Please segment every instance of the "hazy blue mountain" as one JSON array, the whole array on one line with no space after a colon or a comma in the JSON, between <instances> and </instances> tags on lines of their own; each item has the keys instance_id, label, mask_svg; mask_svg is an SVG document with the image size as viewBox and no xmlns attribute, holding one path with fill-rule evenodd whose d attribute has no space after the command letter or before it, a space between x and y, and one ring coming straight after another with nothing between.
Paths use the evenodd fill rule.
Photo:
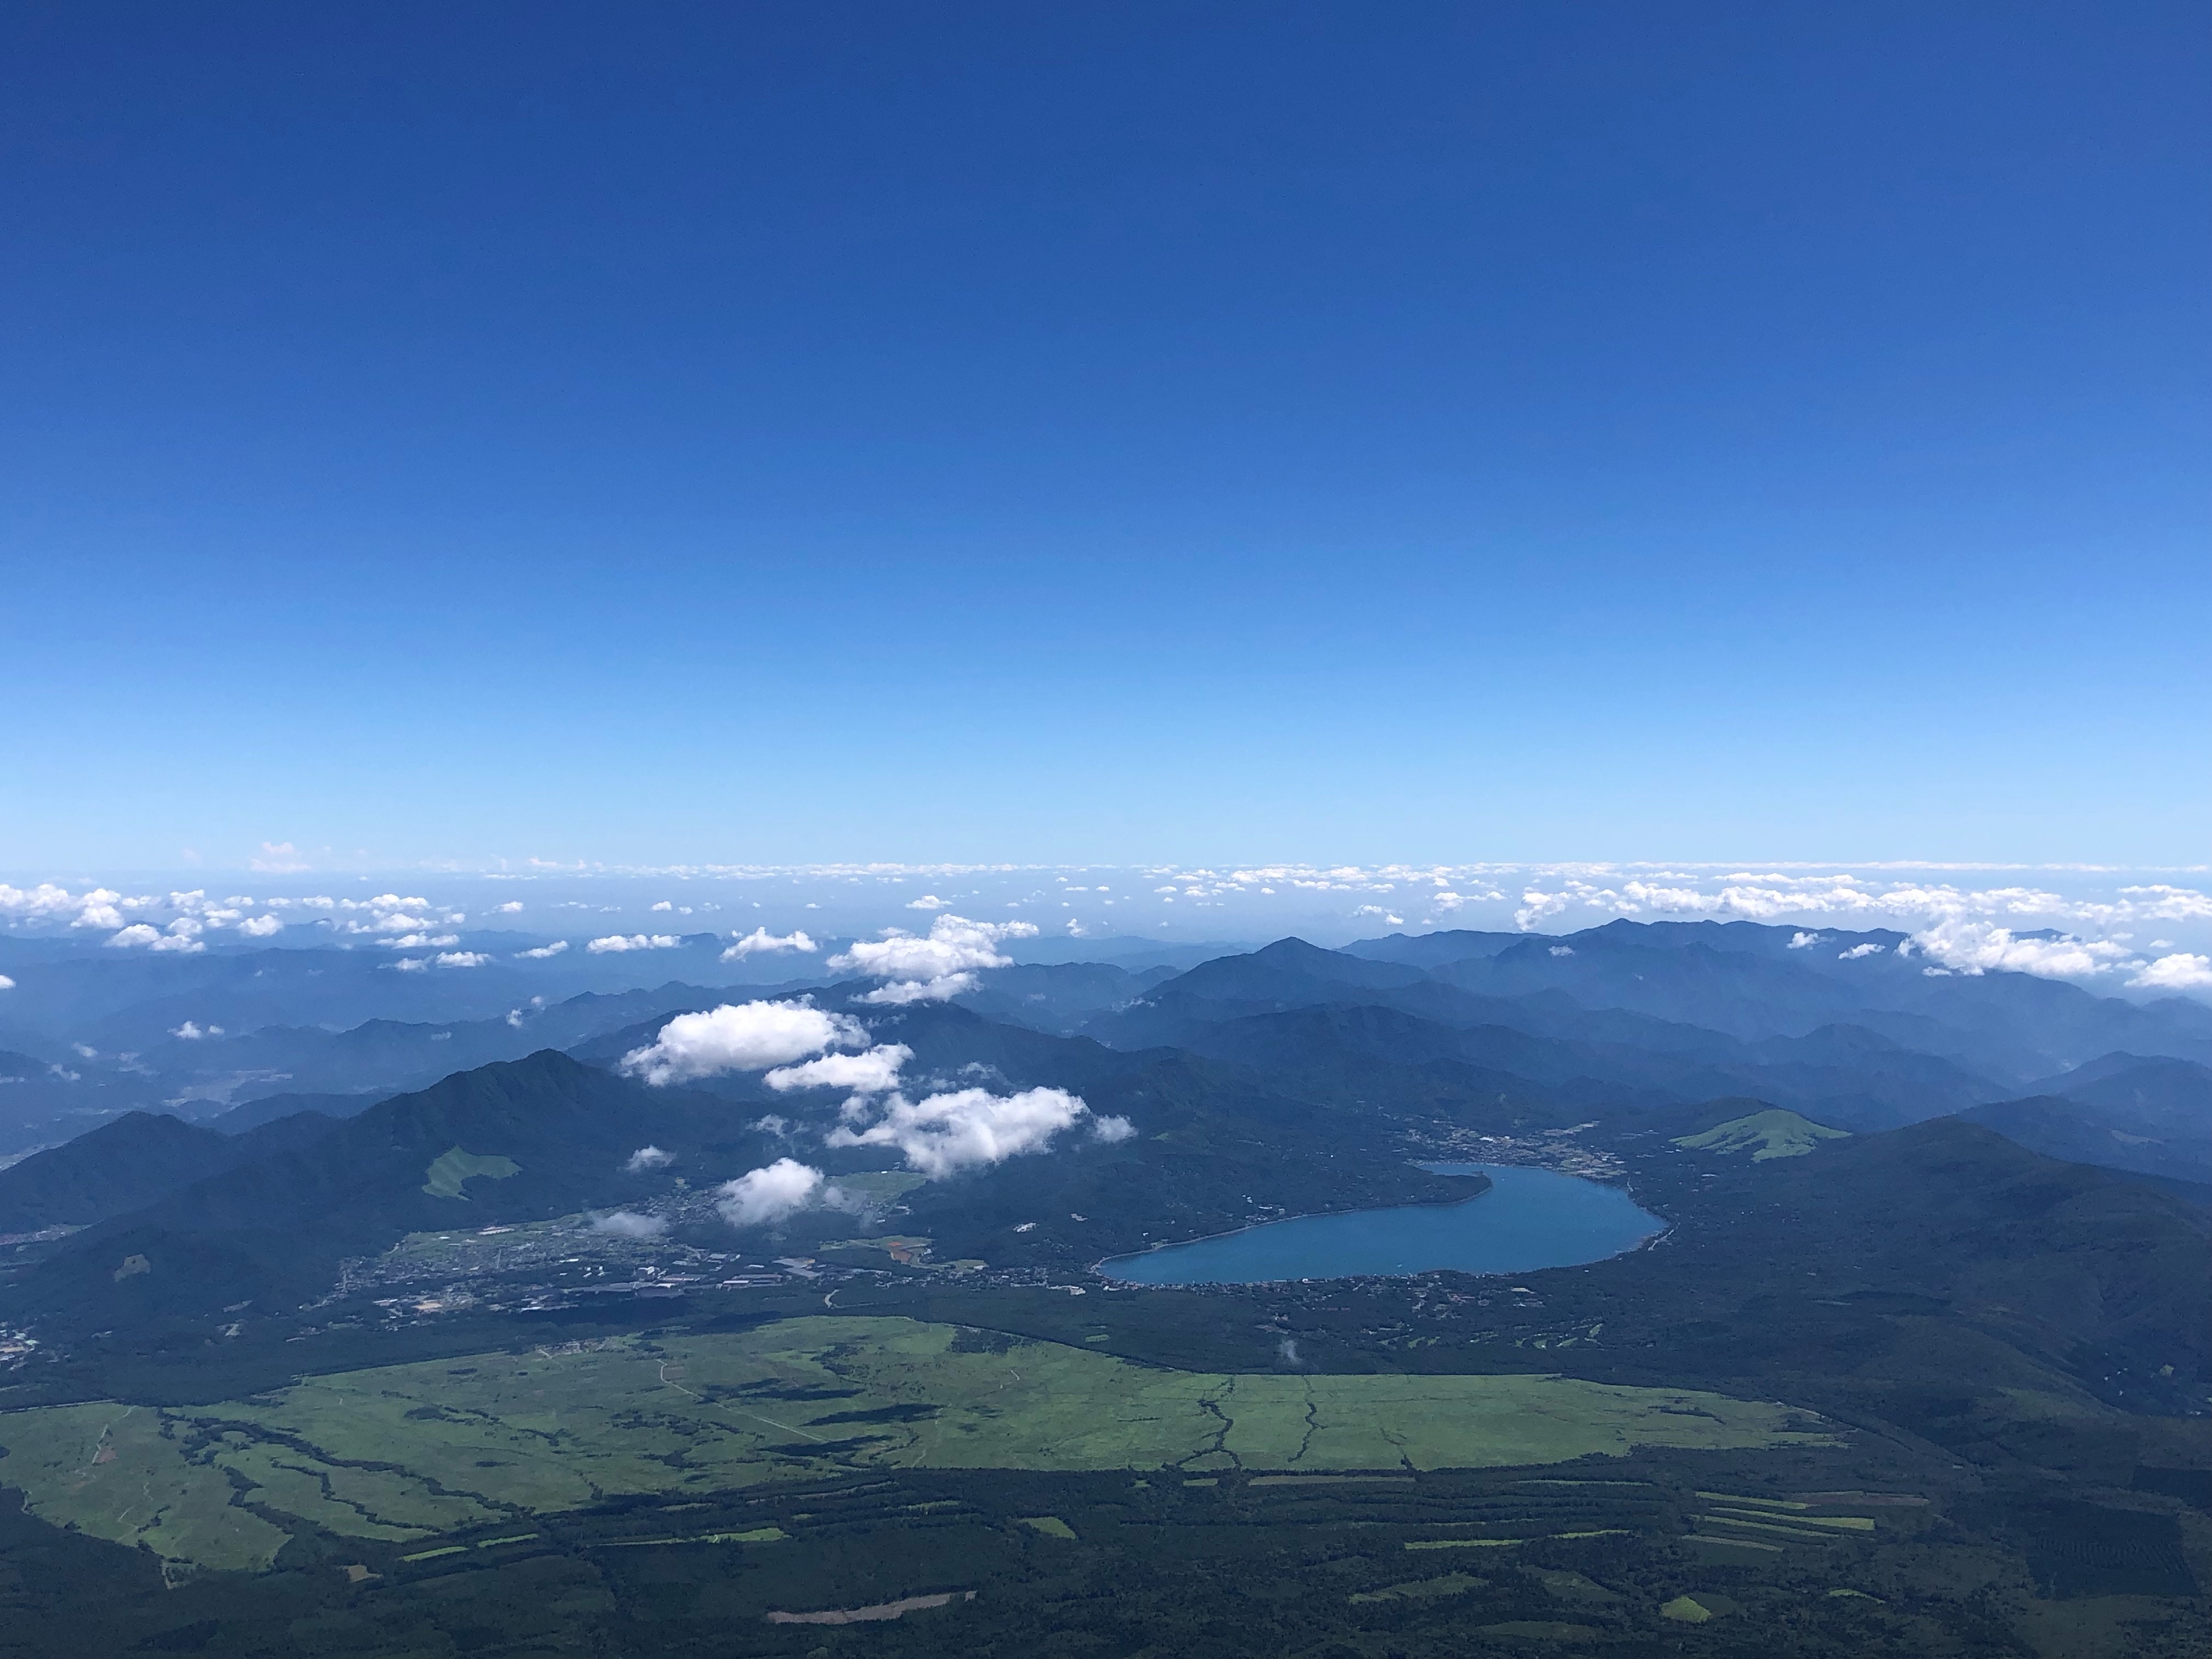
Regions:
<instances>
[{"instance_id":1,"label":"hazy blue mountain","mask_svg":"<svg viewBox=\"0 0 2212 1659\"><path fill-rule=\"evenodd\" d=\"M1033 939L1006 940L1000 948L1018 963L1106 963L1135 974L1162 966L1178 973L1218 957L1243 953L1254 948L1250 944L1227 941L1175 943L1134 936L1080 938L1060 935L1046 935Z\"/></svg>"},{"instance_id":2,"label":"hazy blue mountain","mask_svg":"<svg viewBox=\"0 0 2212 1659\"><path fill-rule=\"evenodd\" d=\"M1445 1060L1479 1070L1487 1079L1468 1086L1503 1091L1525 1101L1571 1099L1589 1104L1698 1101L1737 1095L1808 1111L1850 1128L1881 1128L1948 1114L2002 1093L1996 1086L1938 1057L1913 1053L1858 1027L1829 1027L1802 1037L1744 1044L1717 1036L1696 1050L1655 1050L1618 1042L1577 1042L1500 1025L1451 1026L1376 1005L1340 1002L1223 1021L1198 1030L1186 1040L1193 1051L1273 1072L1355 1079L1375 1066L1422 1066Z\"/></svg>"},{"instance_id":3,"label":"hazy blue mountain","mask_svg":"<svg viewBox=\"0 0 2212 1659\"><path fill-rule=\"evenodd\" d=\"M1978 1106L1960 1115L2047 1156L2197 1183L2212 1182L2212 1067L2185 1060L2114 1052L2045 1083L2037 1095Z\"/></svg>"},{"instance_id":4,"label":"hazy blue mountain","mask_svg":"<svg viewBox=\"0 0 2212 1659\"><path fill-rule=\"evenodd\" d=\"M426 1090L383 1102L306 1144L289 1144L221 1169L71 1237L0 1297L9 1306L100 1326L199 1314L244 1299L296 1299L329 1283L342 1257L377 1252L409 1231L541 1218L629 1201L665 1185L669 1176L627 1170L629 1154L650 1141L675 1155L674 1170L722 1178L772 1157L771 1143L719 1102L683 1089L653 1090L549 1051L454 1075ZM477 1175L451 1197L428 1191L433 1164L456 1147L477 1158L506 1159L514 1167L503 1179ZM283 1130L283 1121L234 1139L196 1130L224 1148ZM147 1269L116 1275L131 1257L144 1257Z\"/></svg>"},{"instance_id":5,"label":"hazy blue mountain","mask_svg":"<svg viewBox=\"0 0 2212 1659\"><path fill-rule=\"evenodd\" d=\"M2039 1081L2032 1091L2034 1094L2062 1096L2118 1115L2126 1115L2140 1124L2212 1132L2212 1066L2191 1060L2115 1051L2065 1073Z\"/></svg>"},{"instance_id":6,"label":"hazy blue mountain","mask_svg":"<svg viewBox=\"0 0 2212 1659\"><path fill-rule=\"evenodd\" d=\"M2212 1182L2212 1132L2148 1133L2120 1126L2124 1122L2072 1098L2045 1096L1980 1105L1957 1115L1963 1119L1993 1130L2017 1144L2051 1158L2199 1183Z\"/></svg>"},{"instance_id":7,"label":"hazy blue mountain","mask_svg":"<svg viewBox=\"0 0 2212 1659\"><path fill-rule=\"evenodd\" d=\"M169 1091L248 1103L274 1093L361 1097L343 1116L377 1098L421 1087L453 1073L553 1047L564 1048L671 1006L705 1006L732 997L763 994L757 988L710 988L671 981L615 994L586 993L550 1006L534 1002L508 1009L497 1018L434 1022L368 1021L343 1030L286 1025L188 1041L173 1038L140 1057Z\"/></svg>"},{"instance_id":8,"label":"hazy blue mountain","mask_svg":"<svg viewBox=\"0 0 2212 1659\"><path fill-rule=\"evenodd\" d=\"M198 1120L199 1126L228 1135L235 1136L296 1114L313 1113L336 1121L356 1115L384 1097L372 1092L344 1095L301 1093L279 1094L258 1097L210 1117Z\"/></svg>"},{"instance_id":9,"label":"hazy blue mountain","mask_svg":"<svg viewBox=\"0 0 2212 1659\"><path fill-rule=\"evenodd\" d=\"M1374 960L1399 963L1427 969L1449 963L1489 957L1515 945L1528 942L1532 936L1524 933L1484 932L1470 930L1449 930L1419 935L1398 933L1376 939L1356 941L1341 948L1343 954Z\"/></svg>"},{"instance_id":10,"label":"hazy blue mountain","mask_svg":"<svg viewBox=\"0 0 2212 1659\"><path fill-rule=\"evenodd\" d=\"M334 1121L311 1111L298 1111L255 1127L248 1134L228 1135L162 1114L133 1111L92 1129L60 1146L38 1153L0 1172L0 1234L27 1232L57 1225L85 1226L137 1209L210 1175L263 1157L309 1145L334 1127Z\"/></svg>"},{"instance_id":11,"label":"hazy blue mountain","mask_svg":"<svg viewBox=\"0 0 2212 1659\"><path fill-rule=\"evenodd\" d=\"M1717 1030L1746 1039L1800 1035L1823 1024L1851 1023L1951 1060L1978 1074L2023 1079L2038 1077L2113 1048L2212 1061L2212 1008L2179 998L2139 1004L2098 995L2075 984L2019 973L1931 974L1921 955L1898 953L1907 936L1887 930L1822 933L1748 922L1641 923L1621 920L1561 938L1528 937L1506 948L1432 966L1431 976L1479 995L1509 999L1545 990L1564 992L1587 1006L1618 1008ZM1863 957L1846 952L1877 946Z\"/></svg>"},{"instance_id":12,"label":"hazy blue mountain","mask_svg":"<svg viewBox=\"0 0 2212 1659\"><path fill-rule=\"evenodd\" d=\"M1063 1034L1073 1031L1091 1017L1129 1003L1150 988L1176 975L1175 968L1161 965L1134 972L1110 963L1023 963L980 973L978 989L955 999L957 1002L993 1019Z\"/></svg>"},{"instance_id":13,"label":"hazy blue mountain","mask_svg":"<svg viewBox=\"0 0 2212 1659\"><path fill-rule=\"evenodd\" d=\"M1478 994L1506 998L1547 989L1563 990L1587 1006L1613 1007L1705 1027L1747 1040L1797 1032L1849 1018L1867 1001L1850 984L1796 962L1717 946L1696 938L1653 941L1636 924L1615 923L1557 940L1529 939L1490 956L1437 966L1436 978Z\"/></svg>"}]
</instances>

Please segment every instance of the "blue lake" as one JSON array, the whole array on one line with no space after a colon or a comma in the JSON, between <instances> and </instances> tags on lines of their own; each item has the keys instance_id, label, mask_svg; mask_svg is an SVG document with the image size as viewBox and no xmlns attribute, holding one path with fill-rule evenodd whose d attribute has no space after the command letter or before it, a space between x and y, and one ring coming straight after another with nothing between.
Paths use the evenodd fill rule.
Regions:
<instances>
[{"instance_id":1,"label":"blue lake","mask_svg":"<svg viewBox=\"0 0 2212 1659\"><path fill-rule=\"evenodd\" d=\"M1616 1188L1541 1169L1468 1164L1425 1164L1419 1167L1438 1174L1486 1174L1493 1184L1488 1191L1455 1205L1401 1206L1293 1218L1103 1261L1097 1271L1118 1281L1152 1285L1249 1283L1376 1275L1405 1275L1445 1268L1485 1274L1513 1274L1596 1261L1625 1252L1665 1229L1665 1224Z\"/></svg>"}]
</instances>

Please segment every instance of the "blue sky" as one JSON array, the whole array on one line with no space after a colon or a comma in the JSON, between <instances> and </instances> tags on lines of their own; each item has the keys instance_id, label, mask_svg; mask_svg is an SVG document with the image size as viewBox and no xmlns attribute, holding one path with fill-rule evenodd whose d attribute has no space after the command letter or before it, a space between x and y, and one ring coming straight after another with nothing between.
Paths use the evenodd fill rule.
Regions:
<instances>
[{"instance_id":1,"label":"blue sky","mask_svg":"<svg viewBox=\"0 0 2212 1659\"><path fill-rule=\"evenodd\" d=\"M2196 865L2208 857L2205 276L2212 33L2193 6L161 6L19 7L0 27L0 544L10 604L0 870L240 866L267 841L351 867L427 861L1940 860Z\"/></svg>"}]
</instances>

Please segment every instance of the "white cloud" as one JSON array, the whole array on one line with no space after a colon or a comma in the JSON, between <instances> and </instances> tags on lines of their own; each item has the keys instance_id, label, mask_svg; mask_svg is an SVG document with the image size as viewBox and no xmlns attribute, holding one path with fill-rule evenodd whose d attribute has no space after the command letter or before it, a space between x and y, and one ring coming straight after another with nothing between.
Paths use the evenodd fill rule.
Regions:
<instances>
[{"instance_id":1,"label":"white cloud","mask_svg":"<svg viewBox=\"0 0 2212 1659\"><path fill-rule=\"evenodd\" d=\"M261 843L260 853L250 860L250 867L258 872L272 873L299 873L312 867L301 859L295 847L289 842L279 843L265 842Z\"/></svg>"},{"instance_id":2,"label":"white cloud","mask_svg":"<svg viewBox=\"0 0 2212 1659\"><path fill-rule=\"evenodd\" d=\"M654 903L649 908L652 912L672 912L674 908L672 902L664 900Z\"/></svg>"},{"instance_id":3,"label":"white cloud","mask_svg":"<svg viewBox=\"0 0 2212 1659\"><path fill-rule=\"evenodd\" d=\"M1571 957L1577 954L1573 946L1564 945L1559 945L1549 947L1548 954L1554 957Z\"/></svg>"},{"instance_id":4,"label":"white cloud","mask_svg":"<svg viewBox=\"0 0 2212 1659\"><path fill-rule=\"evenodd\" d=\"M272 914L266 914L258 917L245 919L237 924L237 932L243 936L252 938L264 938L270 937L282 931L285 924L281 919Z\"/></svg>"},{"instance_id":5,"label":"white cloud","mask_svg":"<svg viewBox=\"0 0 2212 1659\"><path fill-rule=\"evenodd\" d=\"M429 965L426 958L402 958L387 965L397 970L410 972L427 971Z\"/></svg>"},{"instance_id":6,"label":"white cloud","mask_svg":"<svg viewBox=\"0 0 2212 1659\"><path fill-rule=\"evenodd\" d=\"M612 935L592 939L586 948L592 953L609 953L674 948L681 942L676 935L647 935L640 933L627 936Z\"/></svg>"},{"instance_id":7,"label":"white cloud","mask_svg":"<svg viewBox=\"0 0 2212 1659\"><path fill-rule=\"evenodd\" d=\"M872 1145L896 1146L910 1167L933 1179L966 1169L991 1165L1010 1157L1047 1150L1054 1136L1089 1114L1082 1099L1058 1088L1035 1088L1003 1097L978 1088L931 1096L917 1103L895 1093L884 1102L881 1119L865 1128L838 1127L825 1139L833 1146Z\"/></svg>"},{"instance_id":8,"label":"white cloud","mask_svg":"<svg viewBox=\"0 0 2212 1659\"><path fill-rule=\"evenodd\" d=\"M211 1024L203 1027L188 1018L178 1027L171 1029L169 1033L172 1036L186 1041L198 1041L206 1037L224 1036L224 1029L218 1025Z\"/></svg>"},{"instance_id":9,"label":"white cloud","mask_svg":"<svg viewBox=\"0 0 2212 1659\"><path fill-rule=\"evenodd\" d=\"M673 1155L655 1146L647 1145L639 1148L630 1155L624 1166L629 1173L641 1173L665 1167L673 1162Z\"/></svg>"},{"instance_id":10,"label":"white cloud","mask_svg":"<svg viewBox=\"0 0 2212 1659\"><path fill-rule=\"evenodd\" d=\"M724 1184L719 1190L718 1211L731 1225L740 1227L767 1224L780 1221L812 1204L824 1182L823 1172L786 1156Z\"/></svg>"},{"instance_id":11,"label":"white cloud","mask_svg":"<svg viewBox=\"0 0 2212 1659\"><path fill-rule=\"evenodd\" d=\"M559 940L545 945L515 952L517 959L544 959L556 957L566 951L570 947L567 940Z\"/></svg>"},{"instance_id":12,"label":"white cloud","mask_svg":"<svg viewBox=\"0 0 2212 1659\"><path fill-rule=\"evenodd\" d=\"M1838 960L1857 960L1884 952L1885 945L1876 941L1866 941L1838 953Z\"/></svg>"},{"instance_id":13,"label":"white cloud","mask_svg":"<svg viewBox=\"0 0 2212 1659\"><path fill-rule=\"evenodd\" d=\"M1137 1132L1134 1125L1128 1118L1116 1114L1097 1118L1093 1123L1092 1133L1095 1139L1103 1143L1113 1144L1131 1139Z\"/></svg>"},{"instance_id":14,"label":"white cloud","mask_svg":"<svg viewBox=\"0 0 2212 1659\"><path fill-rule=\"evenodd\" d=\"M851 971L889 981L862 999L870 1003L892 1005L948 999L975 988L974 970L1009 965L1012 961L995 948L1005 939L1035 937L1038 929L1030 922L979 923L951 915L937 916L927 937L918 937L894 928L878 941L855 941L846 951L830 958L827 965L834 971Z\"/></svg>"},{"instance_id":15,"label":"white cloud","mask_svg":"<svg viewBox=\"0 0 2212 1659\"><path fill-rule=\"evenodd\" d=\"M3 974L0 974L0 991L12 990L16 988L16 981L11 977Z\"/></svg>"},{"instance_id":16,"label":"white cloud","mask_svg":"<svg viewBox=\"0 0 2212 1659\"><path fill-rule=\"evenodd\" d=\"M123 928L105 942L110 946L125 948L143 947L153 952L187 954L204 951L205 945L189 932L178 930L178 924L173 924L173 931L164 935L148 924L139 923ZM198 923L190 923L192 932L198 931Z\"/></svg>"},{"instance_id":17,"label":"white cloud","mask_svg":"<svg viewBox=\"0 0 2212 1659\"><path fill-rule=\"evenodd\" d=\"M901 1066L912 1057L912 1050L902 1044L874 1047L861 1054L831 1054L814 1060L768 1072L763 1081L779 1091L811 1088L842 1088L860 1097L884 1093L897 1087Z\"/></svg>"},{"instance_id":18,"label":"white cloud","mask_svg":"<svg viewBox=\"0 0 2212 1659\"><path fill-rule=\"evenodd\" d=\"M458 935L415 933L398 938L379 941L384 947L396 950L409 949L436 949L458 945Z\"/></svg>"},{"instance_id":19,"label":"white cloud","mask_svg":"<svg viewBox=\"0 0 2212 1659\"><path fill-rule=\"evenodd\" d=\"M465 951L444 951L434 958L437 965L448 968L469 969L484 966L494 959L487 953Z\"/></svg>"},{"instance_id":20,"label":"white cloud","mask_svg":"<svg viewBox=\"0 0 2212 1659\"><path fill-rule=\"evenodd\" d=\"M907 902L905 908L925 911L942 910L948 908L950 902L943 899L933 894L926 894L916 899Z\"/></svg>"},{"instance_id":21,"label":"white cloud","mask_svg":"<svg viewBox=\"0 0 2212 1659\"><path fill-rule=\"evenodd\" d=\"M867 1032L854 1020L823 1012L805 1003L757 1001L675 1017L662 1027L654 1042L625 1055L620 1067L655 1086L720 1074L786 1065L836 1046L865 1044Z\"/></svg>"},{"instance_id":22,"label":"white cloud","mask_svg":"<svg viewBox=\"0 0 2212 1659\"><path fill-rule=\"evenodd\" d=\"M973 974L961 973L926 981L902 981L884 985L860 996L860 1000L869 1005L896 1006L926 1001L946 1000L974 989L976 982Z\"/></svg>"},{"instance_id":23,"label":"white cloud","mask_svg":"<svg viewBox=\"0 0 2212 1659\"><path fill-rule=\"evenodd\" d=\"M811 955L820 948L805 931L795 930L787 936L771 935L764 927L757 927L751 933L737 939L736 942L723 951L720 960L726 962L739 959L757 952L793 952Z\"/></svg>"},{"instance_id":24,"label":"white cloud","mask_svg":"<svg viewBox=\"0 0 2212 1659\"><path fill-rule=\"evenodd\" d=\"M2212 957L2200 954L2178 953L2164 956L2143 966L2127 983L2130 988L2181 991L2212 989Z\"/></svg>"},{"instance_id":25,"label":"white cloud","mask_svg":"<svg viewBox=\"0 0 2212 1659\"><path fill-rule=\"evenodd\" d=\"M95 902L112 902L121 896L100 890L78 896L53 884L43 884L33 889L24 890L0 882L0 915L17 919L47 920ZM107 925L88 923L80 925L94 926Z\"/></svg>"},{"instance_id":26,"label":"white cloud","mask_svg":"<svg viewBox=\"0 0 2212 1659\"><path fill-rule=\"evenodd\" d=\"M2007 928L1986 921L1952 919L1915 934L1912 943L1933 961L1956 972L1975 975L1994 970L2021 972L2048 978L2089 977L2130 963L2132 953L2124 945L2108 941L2085 940L2069 936L2033 938L2018 936Z\"/></svg>"},{"instance_id":27,"label":"white cloud","mask_svg":"<svg viewBox=\"0 0 2212 1659\"><path fill-rule=\"evenodd\" d=\"M1793 950L1807 949L1829 941L1827 936L1815 933L1799 931L1793 934L1787 948Z\"/></svg>"},{"instance_id":28,"label":"white cloud","mask_svg":"<svg viewBox=\"0 0 2212 1659\"><path fill-rule=\"evenodd\" d=\"M493 915L510 915L521 913L526 907L519 901L508 901L493 908Z\"/></svg>"},{"instance_id":29,"label":"white cloud","mask_svg":"<svg viewBox=\"0 0 2212 1659\"><path fill-rule=\"evenodd\" d=\"M627 1238L643 1238L657 1237L665 1231L668 1223L662 1218L627 1211L616 1211L595 1217L590 1228L593 1233Z\"/></svg>"}]
</instances>

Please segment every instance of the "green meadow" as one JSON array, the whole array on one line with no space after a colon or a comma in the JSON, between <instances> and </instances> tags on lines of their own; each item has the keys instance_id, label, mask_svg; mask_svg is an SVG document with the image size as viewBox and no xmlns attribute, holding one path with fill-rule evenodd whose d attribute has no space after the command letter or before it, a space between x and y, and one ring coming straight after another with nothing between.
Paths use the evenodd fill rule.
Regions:
<instances>
[{"instance_id":1,"label":"green meadow","mask_svg":"<svg viewBox=\"0 0 2212 1659\"><path fill-rule=\"evenodd\" d=\"M251 1401L166 1409L105 1405L43 1408L0 1416L0 1481L26 1490L29 1509L46 1520L209 1567L265 1566L287 1534L246 1504L352 1537L400 1541L581 1506L615 1495L699 1493L856 1468L1174 1469L1193 1476L1235 1468L1298 1472L1540 1465L1650 1447L1725 1449L1832 1443L1820 1425L1784 1407L1698 1391L1610 1386L1548 1376L1220 1375L1140 1366L1080 1347L990 1336L904 1319L820 1316L784 1322L742 1334L628 1340L581 1351L495 1353L318 1377Z\"/></svg>"}]
</instances>

